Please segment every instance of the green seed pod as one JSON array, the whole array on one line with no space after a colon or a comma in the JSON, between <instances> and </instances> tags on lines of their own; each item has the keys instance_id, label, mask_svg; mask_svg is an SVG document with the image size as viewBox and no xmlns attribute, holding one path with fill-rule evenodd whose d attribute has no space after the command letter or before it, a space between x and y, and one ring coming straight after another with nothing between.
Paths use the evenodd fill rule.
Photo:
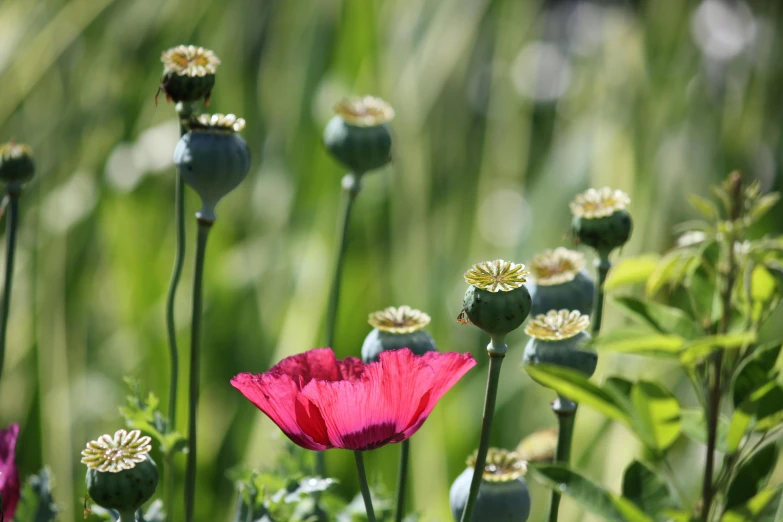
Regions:
<instances>
[{"instance_id":1,"label":"green seed pod","mask_svg":"<svg viewBox=\"0 0 783 522\"><path fill-rule=\"evenodd\" d=\"M585 258L581 253L560 247L554 250L548 250L534 258L530 266L533 281L526 283L532 299L531 315L544 314L550 310L558 310L562 309L577 310L583 314L588 315L592 313L594 290L594 283L585 269Z\"/></svg>"},{"instance_id":2,"label":"green seed pod","mask_svg":"<svg viewBox=\"0 0 783 522\"><path fill-rule=\"evenodd\" d=\"M28 182L33 178L35 171L35 166L33 161L31 148L27 145L10 142L0 146L0 181L10 185L20 185Z\"/></svg>"},{"instance_id":3,"label":"green seed pod","mask_svg":"<svg viewBox=\"0 0 783 522\"><path fill-rule=\"evenodd\" d=\"M630 202L628 195L619 190L611 190L608 186L599 190L590 189L584 193L578 195L570 205L573 216L572 227L574 235L579 242L595 249L601 257L607 257L611 251L624 245L630 237L632 230L632 220L625 208Z\"/></svg>"},{"instance_id":4,"label":"green seed pod","mask_svg":"<svg viewBox=\"0 0 783 522\"><path fill-rule=\"evenodd\" d=\"M597 354L585 348L585 342L591 338L585 330L589 327L589 318L576 311L562 310L558 311L552 310L545 315L539 315L527 325L525 331L531 338L524 351L523 364L534 366L540 364L559 366L579 371L588 377L592 376L597 366Z\"/></svg>"},{"instance_id":5,"label":"green seed pod","mask_svg":"<svg viewBox=\"0 0 783 522\"><path fill-rule=\"evenodd\" d=\"M370 314L369 322L374 328L365 339L361 350L362 360L366 363L378 361L380 352L408 348L416 355L422 355L427 352L437 350L434 340L423 328L430 322L430 317L425 313L407 306L391 307Z\"/></svg>"},{"instance_id":6,"label":"green seed pod","mask_svg":"<svg viewBox=\"0 0 783 522\"><path fill-rule=\"evenodd\" d=\"M201 47L180 45L162 53L161 60L164 65L164 69L160 87L164 92L168 101L191 103L203 98L208 105L211 92L215 82L215 73L220 61L212 51Z\"/></svg>"},{"instance_id":7,"label":"green seed pod","mask_svg":"<svg viewBox=\"0 0 783 522\"><path fill-rule=\"evenodd\" d=\"M158 481L158 471L156 465L149 455L151 437L141 435L138 429L128 432L119 429L113 436L108 434L88 443L86 449L82 451L82 462L87 465L86 485L89 496L97 504L108 509L113 509L123 512L133 512L138 509L154 495Z\"/></svg>"},{"instance_id":8,"label":"green seed pod","mask_svg":"<svg viewBox=\"0 0 783 522\"><path fill-rule=\"evenodd\" d=\"M526 468L524 462L514 453L490 448L473 514L473 520L490 522L527 522L531 508L531 499L528 487L523 477ZM468 460L468 468L455 480L450 489L450 505L455 522L460 521L467 502L475 464L475 455Z\"/></svg>"},{"instance_id":9,"label":"green seed pod","mask_svg":"<svg viewBox=\"0 0 783 522\"><path fill-rule=\"evenodd\" d=\"M531 297L525 285L527 273L524 265L500 260L475 264L465 275L466 282L470 285L465 294L462 311L458 320L463 323L474 324L491 335L504 335L518 328L528 316L531 306Z\"/></svg>"},{"instance_id":10,"label":"green seed pod","mask_svg":"<svg viewBox=\"0 0 783 522\"><path fill-rule=\"evenodd\" d=\"M339 162L358 175L384 166L391 161L392 137L388 123L394 116L394 111L387 103L378 98L367 96L362 98L353 98L342 101L335 109L337 114L327 123L324 131L323 140L327 149Z\"/></svg>"},{"instance_id":11,"label":"green seed pod","mask_svg":"<svg viewBox=\"0 0 783 522\"><path fill-rule=\"evenodd\" d=\"M244 128L245 121L231 114L227 115L216 114L211 116L202 114L198 119L185 122L190 130L178 142L174 155L174 160L184 181L198 193L202 201L202 208L197 214L197 218L210 222L215 222L215 208L218 202L241 183L247 175L250 165L250 152L246 142L236 133Z\"/></svg>"}]
</instances>

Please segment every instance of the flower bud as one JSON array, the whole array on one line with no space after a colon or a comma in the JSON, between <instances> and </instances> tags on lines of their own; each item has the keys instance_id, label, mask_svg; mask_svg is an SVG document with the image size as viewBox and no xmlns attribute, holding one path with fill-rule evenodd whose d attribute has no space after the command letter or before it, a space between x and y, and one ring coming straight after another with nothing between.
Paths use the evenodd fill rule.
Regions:
<instances>
[{"instance_id":1,"label":"flower bud","mask_svg":"<svg viewBox=\"0 0 783 522\"><path fill-rule=\"evenodd\" d=\"M10 185L20 185L28 182L34 177L35 167L32 157L32 149L27 145L10 142L0 146L0 181Z\"/></svg>"},{"instance_id":2,"label":"flower bud","mask_svg":"<svg viewBox=\"0 0 783 522\"><path fill-rule=\"evenodd\" d=\"M536 256L531 263L530 268L533 281L526 283L532 299L531 315L544 314L550 310L558 310L562 309L577 310L588 316L592 312L594 288L594 283L585 269L585 256L579 252L560 247L554 250L548 250Z\"/></svg>"},{"instance_id":3,"label":"flower bud","mask_svg":"<svg viewBox=\"0 0 783 522\"><path fill-rule=\"evenodd\" d=\"M530 514L531 506L531 499L528 487L523 477L526 470L525 464L516 453L490 448L488 454L473 514L473 520L492 522L526 522ZM460 521L468 499L476 459L475 455L468 459L468 467L459 475L450 488L450 505L455 522Z\"/></svg>"},{"instance_id":4,"label":"flower bud","mask_svg":"<svg viewBox=\"0 0 783 522\"><path fill-rule=\"evenodd\" d=\"M370 314L368 321L374 328L365 339L361 352L364 363L377 362L381 352L404 348L408 348L416 355L422 355L427 352L437 350L434 340L423 328L430 322L430 317L425 313L407 306L391 307Z\"/></svg>"},{"instance_id":5,"label":"flower bud","mask_svg":"<svg viewBox=\"0 0 783 522\"><path fill-rule=\"evenodd\" d=\"M352 98L344 100L335 107L336 114L327 124L324 131L323 140L328 151L340 162L357 175L385 166L391 161L392 135L387 123L393 119L394 111L390 105L378 98L367 96L360 98Z\"/></svg>"},{"instance_id":6,"label":"flower bud","mask_svg":"<svg viewBox=\"0 0 783 522\"><path fill-rule=\"evenodd\" d=\"M475 265L465 273L465 280L470 285L463 299L463 312L458 320L463 323L474 324L491 335L504 335L518 328L528 316L531 306L531 297L525 285L527 273L524 265L500 260L484 262Z\"/></svg>"},{"instance_id":7,"label":"flower bud","mask_svg":"<svg viewBox=\"0 0 783 522\"><path fill-rule=\"evenodd\" d=\"M88 443L86 449L82 451L82 463L87 465L86 483L89 496L97 504L105 508L117 510L121 512L134 512L152 497L155 492L158 481L158 471L154 462L149 456L151 437L141 435L139 430L127 431L120 429L114 435L106 434L94 441Z\"/></svg>"},{"instance_id":8,"label":"flower bud","mask_svg":"<svg viewBox=\"0 0 783 522\"><path fill-rule=\"evenodd\" d=\"M201 47L180 45L162 53L161 60L164 65L164 69L160 87L164 92L168 101L191 103L203 98L208 105L211 92L215 82L215 73L220 61L212 51Z\"/></svg>"},{"instance_id":9,"label":"flower bud","mask_svg":"<svg viewBox=\"0 0 783 522\"><path fill-rule=\"evenodd\" d=\"M590 189L584 193L578 195L570 205L573 216L572 226L573 232L578 241L595 249L601 257L607 257L611 251L624 245L630 237L632 229L632 220L625 208L630 202L629 196L620 190L612 190L608 186L598 190Z\"/></svg>"},{"instance_id":10,"label":"flower bud","mask_svg":"<svg viewBox=\"0 0 783 522\"><path fill-rule=\"evenodd\" d=\"M215 208L220 199L236 188L247 175L250 167L250 151L244 139L236 133L244 129L245 121L233 115L215 114L211 116L202 115L185 123L189 130L179 141L175 149L174 160L184 181L198 193L202 201L202 208L197 214L198 218L210 222L216 221Z\"/></svg>"},{"instance_id":11,"label":"flower bud","mask_svg":"<svg viewBox=\"0 0 783 522\"><path fill-rule=\"evenodd\" d=\"M585 330L590 326L589 318L577 311L559 310L551 310L545 315L539 315L526 326L525 333L531 337L524 351L523 360L524 365L536 365L541 364L558 366L572 369L580 372L589 377L594 373L597 365L597 354L585 348L585 342L591 338Z\"/></svg>"}]
</instances>

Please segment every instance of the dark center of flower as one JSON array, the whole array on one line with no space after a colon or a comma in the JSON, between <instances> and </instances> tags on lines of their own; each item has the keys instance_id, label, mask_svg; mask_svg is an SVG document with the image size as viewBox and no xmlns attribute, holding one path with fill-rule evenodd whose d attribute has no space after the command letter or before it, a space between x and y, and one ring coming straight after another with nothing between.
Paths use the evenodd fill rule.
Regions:
<instances>
[{"instance_id":1,"label":"dark center of flower","mask_svg":"<svg viewBox=\"0 0 783 522\"><path fill-rule=\"evenodd\" d=\"M396 424L391 422L369 425L356 432L347 434L342 436L344 447L363 451L376 449L394 441L393 440L396 434Z\"/></svg>"}]
</instances>

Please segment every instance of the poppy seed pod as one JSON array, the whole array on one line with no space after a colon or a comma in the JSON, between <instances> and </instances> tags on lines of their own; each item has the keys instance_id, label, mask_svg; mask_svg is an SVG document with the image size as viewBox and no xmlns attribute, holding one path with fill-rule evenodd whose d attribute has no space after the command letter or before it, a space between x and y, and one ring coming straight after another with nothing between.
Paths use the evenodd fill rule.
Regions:
<instances>
[{"instance_id":1,"label":"poppy seed pod","mask_svg":"<svg viewBox=\"0 0 783 522\"><path fill-rule=\"evenodd\" d=\"M465 294L463 302L463 311L460 315L459 322L476 325L491 335L504 335L518 328L528 316L531 306L531 297L525 285L527 273L524 265L500 260L476 264L465 273L465 281L470 285Z\"/></svg>"},{"instance_id":2,"label":"poppy seed pod","mask_svg":"<svg viewBox=\"0 0 783 522\"><path fill-rule=\"evenodd\" d=\"M546 315L540 314L526 326L525 333L531 337L524 351L523 364L534 366L540 364L551 365L569 368L580 372L589 377L594 374L597 364L597 354L585 348L586 341L590 339L590 335L585 331L590 325L589 318L576 311L561 310L557 311L551 310Z\"/></svg>"},{"instance_id":3,"label":"poppy seed pod","mask_svg":"<svg viewBox=\"0 0 783 522\"><path fill-rule=\"evenodd\" d=\"M577 196L570 206L573 215L572 228L574 235L579 242L595 249L601 257L607 257L611 251L624 245L630 237L632 230L632 219L625 208L630 202L628 195L619 190L612 190L608 186L599 190L591 189Z\"/></svg>"},{"instance_id":4,"label":"poppy seed pod","mask_svg":"<svg viewBox=\"0 0 783 522\"><path fill-rule=\"evenodd\" d=\"M473 520L492 522L527 522L531 508L531 497L523 475L526 470L525 464L518 455L512 452L490 448L473 514ZM475 464L475 456L468 459L468 467L459 475L450 488L450 505L455 522L460 522L468 498Z\"/></svg>"},{"instance_id":5,"label":"poppy seed pod","mask_svg":"<svg viewBox=\"0 0 783 522\"><path fill-rule=\"evenodd\" d=\"M362 359L365 363L378 361L381 352L408 348L416 355L422 355L427 352L437 351L435 343L431 336L423 329L430 321L430 317L425 313L407 306L391 307L370 314L368 322L375 327L366 337L361 349Z\"/></svg>"},{"instance_id":6,"label":"poppy seed pod","mask_svg":"<svg viewBox=\"0 0 783 522\"><path fill-rule=\"evenodd\" d=\"M385 166L391 161L392 137L388 123L395 116L392 107L379 98L367 96L359 98L352 98L344 100L335 107L336 114L326 125L323 136L324 143L328 151L340 162L357 175Z\"/></svg>"},{"instance_id":7,"label":"poppy seed pod","mask_svg":"<svg viewBox=\"0 0 783 522\"><path fill-rule=\"evenodd\" d=\"M198 119L189 120L185 123L189 130L179 141L175 149L174 160L184 181L198 193L202 201L202 208L197 214L198 218L212 223L216 220L215 207L220 200L240 184L248 174L250 163L250 151L244 139L236 133L243 129L245 124L244 120L233 115L216 114L211 116L202 114Z\"/></svg>"},{"instance_id":8,"label":"poppy seed pod","mask_svg":"<svg viewBox=\"0 0 783 522\"><path fill-rule=\"evenodd\" d=\"M106 434L94 441L88 443L86 449L82 451L82 463L87 465L86 483L89 496L97 504L105 508L117 510L121 512L134 512L152 497L155 492L158 481L158 471L156 465L149 455L151 438L147 436L141 436L139 429L128 432L119 429L114 435Z\"/></svg>"},{"instance_id":9,"label":"poppy seed pod","mask_svg":"<svg viewBox=\"0 0 783 522\"><path fill-rule=\"evenodd\" d=\"M554 250L548 250L534 257L530 265L530 269L533 281L526 283L532 299L531 315L544 314L550 310L558 310L562 309L577 310L586 315L591 314L593 305L594 283L585 269L585 257L579 252L560 247Z\"/></svg>"},{"instance_id":10,"label":"poppy seed pod","mask_svg":"<svg viewBox=\"0 0 783 522\"><path fill-rule=\"evenodd\" d=\"M27 145L10 142L0 146L0 181L10 185L20 185L28 182L33 178L35 171L35 167L32 156L32 150Z\"/></svg>"},{"instance_id":11,"label":"poppy seed pod","mask_svg":"<svg viewBox=\"0 0 783 522\"><path fill-rule=\"evenodd\" d=\"M169 101L191 103L203 98L207 104L215 81L215 73L220 61L212 51L201 47L180 45L163 52L161 58L164 65L164 69L160 87Z\"/></svg>"}]
</instances>

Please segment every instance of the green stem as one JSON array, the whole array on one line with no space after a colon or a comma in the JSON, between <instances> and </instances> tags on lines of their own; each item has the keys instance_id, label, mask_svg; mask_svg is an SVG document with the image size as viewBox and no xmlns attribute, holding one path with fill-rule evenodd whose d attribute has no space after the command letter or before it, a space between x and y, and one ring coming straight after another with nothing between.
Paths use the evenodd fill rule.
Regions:
<instances>
[{"instance_id":1,"label":"green stem","mask_svg":"<svg viewBox=\"0 0 783 522\"><path fill-rule=\"evenodd\" d=\"M119 514L119 518L117 522L134 522L136 521L135 512L130 510L126 511L120 511Z\"/></svg>"},{"instance_id":2,"label":"green stem","mask_svg":"<svg viewBox=\"0 0 783 522\"><path fill-rule=\"evenodd\" d=\"M183 269L186 244L185 201L185 182L177 171L175 186L176 253L166 301L166 323L170 360L169 399L169 420L167 428L169 432L175 431L176 421L179 361L177 343L175 317L175 308L176 294ZM176 108L178 117L180 121L180 136L186 135L187 129L181 122L190 117L193 112L193 104L178 103ZM170 503L166 508L171 509Z\"/></svg>"},{"instance_id":3,"label":"green stem","mask_svg":"<svg viewBox=\"0 0 783 522\"><path fill-rule=\"evenodd\" d=\"M557 447L556 451L555 462L567 464L570 460L571 449L572 445L574 428L575 417L577 409L577 404L563 397L559 396L552 404L552 409L557 416L559 425ZM559 506L561 498L561 494L553 490L548 521L554 522L558 521Z\"/></svg>"},{"instance_id":4,"label":"green stem","mask_svg":"<svg viewBox=\"0 0 783 522\"><path fill-rule=\"evenodd\" d=\"M341 182L342 187L347 195L340 224L339 243L335 263L333 279L331 284L326 323L326 347L334 348L334 341L339 303L340 291L345 253L347 248L350 217L356 198L361 188L361 174L348 173L343 178ZM323 452L316 452L316 469L318 476L326 477L325 457Z\"/></svg>"},{"instance_id":5,"label":"green stem","mask_svg":"<svg viewBox=\"0 0 783 522\"><path fill-rule=\"evenodd\" d=\"M405 513L405 502L407 481L410 445L410 440L408 439L401 443L400 450L400 458L398 474L397 490L396 509L395 522L401 522Z\"/></svg>"},{"instance_id":6,"label":"green stem","mask_svg":"<svg viewBox=\"0 0 783 522\"><path fill-rule=\"evenodd\" d=\"M202 304L203 290L202 286L206 245L209 231L212 225L210 221L199 219L194 277L192 304L190 379L189 392L188 443L185 488L185 521L190 522L194 521L194 508L196 484L197 425L197 416L199 393L199 354L201 331Z\"/></svg>"},{"instance_id":7,"label":"green stem","mask_svg":"<svg viewBox=\"0 0 783 522\"><path fill-rule=\"evenodd\" d=\"M9 200L6 237L6 250L4 283L0 313L0 376L2 375L5 353L8 321L10 310L10 305L14 268L14 264L19 214L19 198L21 187L17 185L12 184L7 186L7 191Z\"/></svg>"},{"instance_id":8,"label":"green stem","mask_svg":"<svg viewBox=\"0 0 783 522\"><path fill-rule=\"evenodd\" d=\"M480 487L490 442L491 431L502 362L507 348L504 342L504 336L493 337L487 348L490 358L481 432L479 445L472 479L468 498L460 522L470 522L472 517Z\"/></svg>"},{"instance_id":9,"label":"green stem","mask_svg":"<svg viewBox=\"0 0 783 522\"><path fill-rule=\"evenodd\" d=\"M611 267L608 254L599 253L599 257L595 262L598 277L596 282L593 306L592 331L592 335L595 336L599 333L602 323L605 293L604 288L605 282L609 271Z\"/></svg>"},{"instance_id":10,"label":"green stem","mask_svg":"<svg viewBox=\"0 0 783 522\"><path fill-rule=\"evenodd\" d=\"M356 450L354 453L358 475L360 487L366 509L368 520L370 522L376 522L375 516L372 503L371 495L366 475L364 464L362 451Z\"/></svg>"}]
</instances>

